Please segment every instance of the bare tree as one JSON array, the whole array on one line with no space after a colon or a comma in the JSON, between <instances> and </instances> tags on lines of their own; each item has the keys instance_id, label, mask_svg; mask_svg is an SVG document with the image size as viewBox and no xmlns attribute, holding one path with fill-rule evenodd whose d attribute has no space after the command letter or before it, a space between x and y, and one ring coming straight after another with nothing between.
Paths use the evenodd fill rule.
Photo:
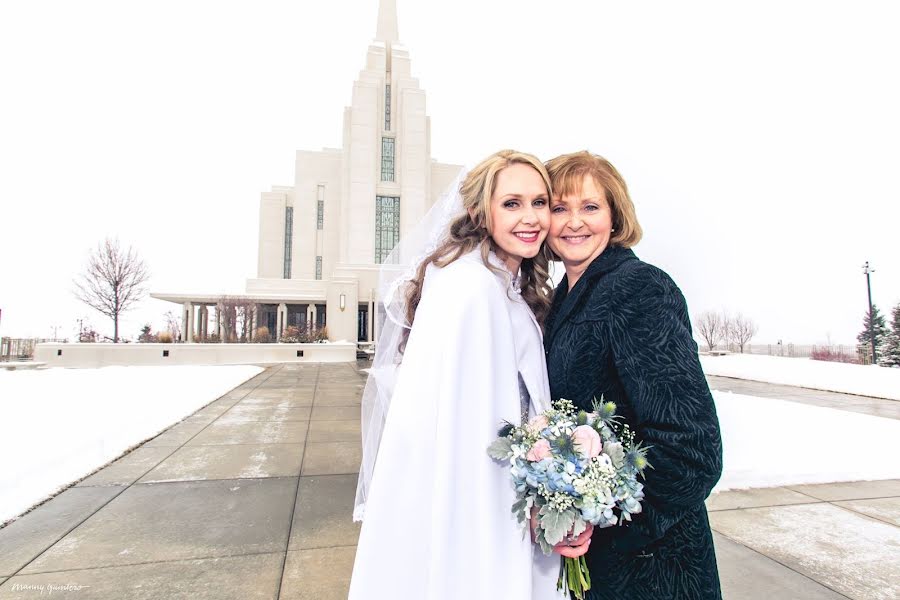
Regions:
<instances>
[{"instance_id":1,"label":"bare tree","mask_svg":"<svg viewBox=\"0 0 900 600\"><path fill-rule=\"evenodd\" d=\"M724 320L721 314L713 311L706 311L696 316L696 327L701 336L708 346L710 351L725 337L726 331Z\"/></svg>"},{"instance_id":2,"label":"bare tree","mask_svg":"<svg viewBox=\"0 0 900 600\"><path fill-rule=\"evenodd\" d=\"M239 341L248 343L251 339L251 326L254 304L250 299L238 296L224 296L219 299L217 313L217 320L222 326L224 341L231 342Z\"/></svg>"},{"instance_id":3,"label":"bare tree","mask_svg":"<svg viewBox=\"0 0 900 600\"><path fill-rule=\"evenodd\" d=\"M172 340L177 340L182 329L182 319L180 313L175 314L175 311L169 310L163 315L166 320L166 329L172 337Z\"/></svg>"},{"instance_id":4,"label":"bare tree","mask_svg":"<svg viewBox=\"0 0 900 600\"><path fill-rule=\"evenodd\" d=\"M743 353L745 347L758 332L758 328L755 322L750 318L738 313L737 316L728 319L727 323L729 334L729 338L740 348L740 352Z\"/></svg>"},{"instance_id":5,"label":"bare tree","mask_svg":"<svg viewBox=\"0 0 900 600\"><path fill-rule=\"evenodd\" d=\"M119 320L122 313L130 309L146 292L144 285L149 280L149 274L145 265L133 248L121 249L117 239L106 238L92 253L85 271L75 283L76 288L75 293L76 297L99 312L113 319L114 325L114 343L118 342Z\"/></svg>"}]
</instances>

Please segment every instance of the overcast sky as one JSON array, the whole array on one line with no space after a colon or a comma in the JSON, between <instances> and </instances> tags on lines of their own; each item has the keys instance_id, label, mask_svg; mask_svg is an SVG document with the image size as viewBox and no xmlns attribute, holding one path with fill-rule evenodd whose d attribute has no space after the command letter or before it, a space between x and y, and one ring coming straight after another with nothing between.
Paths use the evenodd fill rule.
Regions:
<instances>
[{"instance_id":1,"label":"overcast sky","mask_svg":"<svg viewBox=\"0 0 900 600\"><path fill-rule=\"evenodd\" d=\"M514 147L546 158L584 148L608 157L628 181L646 237L635 252L668 271L684 291L693 315L706 308L740 311L759 322L758 342L853 343L867 306L863 261L873 262L873 297L883 312L900 301L900 194L896 180L900 163L900 9L891 1L619 2L588 0L398 0L400 37L411 53L413 72L426 92L434 159L471 164L499 148ZM138 249L152 271L152 292L239 293L256 273L259 193L292 182L295 150L341 146L342 113L375 31L377 0L216 2L191 1L115 2L18 0L0 3L0 336L73 336L80 317L111 336L111 323L73 298L71 283L97 242L109 234ZM173 304L147 299L125 319L123 334L135 337L144 321L160 327Z\"/></svg>"}]
</instances>

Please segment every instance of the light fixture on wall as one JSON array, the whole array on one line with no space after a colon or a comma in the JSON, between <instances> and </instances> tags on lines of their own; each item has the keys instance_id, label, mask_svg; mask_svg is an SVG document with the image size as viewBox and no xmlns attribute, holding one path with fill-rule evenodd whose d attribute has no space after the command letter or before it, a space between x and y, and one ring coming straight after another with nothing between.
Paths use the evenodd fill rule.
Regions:
<instances>
[{"instance_id":1,"label":"light fixture on wall","mask_svg":"<svg viewBox=\"0 0 900 600\"><path fill-rule=\"evenodd\" d=\"M339 298L339 306L341 311L344 311L346 307L346 295L342 293Z\"/></svg>"}]
</instances>

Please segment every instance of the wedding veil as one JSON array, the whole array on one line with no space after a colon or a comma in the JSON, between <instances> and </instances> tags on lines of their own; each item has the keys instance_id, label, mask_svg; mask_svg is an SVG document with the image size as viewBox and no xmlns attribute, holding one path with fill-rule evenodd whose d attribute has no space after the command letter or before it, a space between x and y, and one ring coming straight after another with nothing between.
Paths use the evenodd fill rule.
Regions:
<instances>
[{"instance_id":1,"label":"wedding veil","mask_svg":"<svg viewBox=\"0 0 900 600\"><path fill-rule=\"evenodd\" d=\"M459 189L467 173L467 169L463 169L419 223L405 234L380 267L375 318L377 337L375 353L361 401L362 456L353 515L353 521L362 521L380 443L402 357L400 345L411 326L407 317L407 285L413 278L422 261L444 241L453 220L463 214L463 204Z\"/></svg>"}]
</instances>

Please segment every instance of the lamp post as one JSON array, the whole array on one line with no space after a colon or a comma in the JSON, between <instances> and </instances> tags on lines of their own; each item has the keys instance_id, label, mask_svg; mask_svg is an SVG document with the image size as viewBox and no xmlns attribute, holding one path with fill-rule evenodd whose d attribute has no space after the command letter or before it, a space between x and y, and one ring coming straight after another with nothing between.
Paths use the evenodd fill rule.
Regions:
<instances>
[{"instance_id":1,"label":"lamp post","mask_svg":"<svg viewBox=\"0 0 900 600\"><path fill-rule=\"evenodd\" d=\"M874 330L874 319L871 289L870 274L875 270L870 268L869 262L867 260L863 267L867 282L869 313L869 318L870 340L872 352L872 364L877 364L876 346Z\"/></svg>"}]
</instances>

